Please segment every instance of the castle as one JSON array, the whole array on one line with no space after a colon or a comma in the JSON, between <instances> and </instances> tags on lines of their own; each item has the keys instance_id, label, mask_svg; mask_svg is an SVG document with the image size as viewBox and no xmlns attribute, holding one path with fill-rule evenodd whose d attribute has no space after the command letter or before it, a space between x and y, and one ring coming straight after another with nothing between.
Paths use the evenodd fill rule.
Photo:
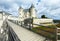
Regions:
<instances>
[{"instance_id":1,"label":"castle","mask_svg":"<svg viewBox=\"0 0 60 41\"><path fill-rule=\"evenodd\" d=\"M36 14L36 10L33 4L32 4L30 8L28 9L23 9L21 6L18 11L19 11L19 17L22 21L23 20L27 18L33 18L31 17L36 18L37 17Z\"/></svg>"},{"instance_id":2,"label":"castle","mask_svg":"<svg viewBox=\"0 0 60 41\"><path fill-rule=\"evenodd\" d=\"M39 24L44 23L42 24L47 23L53 23L53 19L47 18L40 18L42 19L37 18L36 14L36 10L33 4L32 4L30 8L28 9L24 9L21 7L18 9L19 13L19 21L24 21L24 20L29 18L33 18L33 24Z\"/></svg>"}]
</instances>

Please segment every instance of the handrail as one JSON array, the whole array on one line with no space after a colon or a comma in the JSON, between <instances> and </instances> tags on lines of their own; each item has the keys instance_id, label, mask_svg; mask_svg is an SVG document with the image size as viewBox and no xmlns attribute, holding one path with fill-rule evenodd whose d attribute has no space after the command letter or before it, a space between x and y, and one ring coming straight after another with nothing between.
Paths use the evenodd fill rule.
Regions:
<instances>
[{"instance_id":1,"label":"handrail","mask_svg":"<svg viewBox=\"0 0 60 41\"><path fill-rule=\"evenodd\" d=\"M11 26L8 24L9 30L9 34L12 34L12 36L14 40L15 41L21 41L13 30ZM7 21L7 23L8 23L8 22Z\"/></svg>"}]
</instances>

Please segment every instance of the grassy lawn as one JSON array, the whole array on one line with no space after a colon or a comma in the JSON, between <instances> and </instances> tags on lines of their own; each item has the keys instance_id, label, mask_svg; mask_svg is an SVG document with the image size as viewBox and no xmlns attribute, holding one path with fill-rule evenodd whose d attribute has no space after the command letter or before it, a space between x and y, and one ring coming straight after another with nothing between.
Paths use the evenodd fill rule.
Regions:
<instances>
[{"instance_id":1,"label":"grassy lawn","mask_svg":"<svg viewBox=\"0 0 60 41\"><path fill-rule=\"evenodd\" d=\"M43 27L45 26L40 26L32 28L33 31L37 33L47 37L53 39L55 39L55 29L56 31L55 26Z\"/></svg>"},{"instance_id":2,"label":"grassy lawn","mask_svg":"<svg viewBox=\"0 0 60 41\"><path fill-rule=\"evenodd\" d=\"M38 26L40 27L35 27L32 29L42 30L53 33L55 33L56 28L53 26L46 27L42 26Z\"/></svg>"}]
</instances>

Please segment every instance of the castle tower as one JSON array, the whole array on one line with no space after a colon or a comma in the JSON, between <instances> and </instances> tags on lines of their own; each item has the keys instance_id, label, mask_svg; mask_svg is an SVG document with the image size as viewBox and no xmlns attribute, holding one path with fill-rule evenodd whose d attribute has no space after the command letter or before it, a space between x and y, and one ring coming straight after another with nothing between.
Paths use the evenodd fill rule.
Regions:
<instances>
[{"instance_id":1,"label":"castle tower","mask_svg":"<svg viewBox=\"0 0 60 41\"><path fill-rule=\"evenodd\" d=\"M19 9L19 17L23 17L24 14L23 9L21 6Z\"/></svg>"},{"instance_id":2,"label":"castle tower","mask_svg":"<svg viewBox=\"0 0 60 41\"><path fill-rule=\"evenodd\" d=\"M36 18L36 10L33 4L32 4L29 10L30 10L30 16L34 18Z\"/></svg>"},{"instance_id":3,"label":"castle tower","mask_svg":"<svg viewBox=\"0 0 60 41\"><path fill-rule=\"evenodd\" d=\"M24 10L21 6L18 10L19 12L18 11L19 15L19 20L22 21L24 17Z\"/></svg>"}]
</instances>

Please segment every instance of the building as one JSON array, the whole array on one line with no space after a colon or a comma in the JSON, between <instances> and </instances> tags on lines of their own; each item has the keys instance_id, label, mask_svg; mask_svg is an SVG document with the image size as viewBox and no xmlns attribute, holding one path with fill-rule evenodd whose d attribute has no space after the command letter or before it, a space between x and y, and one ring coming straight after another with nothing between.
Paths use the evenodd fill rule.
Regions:
<instances>
[{"instance_id":1,"label":"building","mask_svg":"<svg viewBox=\"0 0 60 41\"><path fill-rule=\"evenodd\" d=\"M35 18L36 16L36 10L33 4L32 4L30 8L28 9L24 9L21 7L18 9L19 13L19 20L22 21L27 18L33 18L31 17Z\"/></svg>"},{"instance_id":2,"label":"building","mask_svg":"<svg viewBox=\"0 0 60 41\"><path fill-rule=\"evenodd\" d=\"M12 15L4 11L0 11L0 19L5 20L7 18L8 18L9 15Z\"/></svg>"},{"instance_id":3,"label":"building","mask_svg":"<svg viewBox=\"0 0 60 41\"><path fill-rule=\"evenodd\" d=\"M15 16L10 15L9 17L8 15L8 19L13 20L18 20L18 18L19 17Z\"/></svg>"},{"instance_id":4,"label":"building","mask_svg":"<svg viewBox=\"0 0 60 41\"><path fill-rule=\"evenodd\" d=\"M3 14L1 13L4 13L0 11L0 20L4 19L3 18Z\"/></svg>"},{"instance_id":5,"label":"building","mask_svg":"<svg viewBox=\"0 0 60 41\"><path fill-rule=\"evenodd\" d=\"M33 27L37 27L39 25L45 26L54 25L53 20L54 19L50 19L43 18L39 19L33 19L33 24L37 24L38 25L33 25Z\"/></svg>"},{"instance_id":6,"label":"building","mask_svg":"<svg viewBox=\"0 0 60 41\"><path fill-rule=\"evenodd\" d=\"M41 24L45 26L47 25L51 25L53 23L53 19L45 18L40 18L42 19L37 18L36 14L36 10L33 4L32 4L30 8L28 9L24 9L21 7L18 9L19 13L19 21L24 21L26 19L30 19L29 20L27 20L28 22L29 24L29 22L32 17L33 19L33 24L37 24L40 25L38 24L42 25ZM23 24L24 24L24 23L23 22Z\"/></svg>"}]
</instances>

